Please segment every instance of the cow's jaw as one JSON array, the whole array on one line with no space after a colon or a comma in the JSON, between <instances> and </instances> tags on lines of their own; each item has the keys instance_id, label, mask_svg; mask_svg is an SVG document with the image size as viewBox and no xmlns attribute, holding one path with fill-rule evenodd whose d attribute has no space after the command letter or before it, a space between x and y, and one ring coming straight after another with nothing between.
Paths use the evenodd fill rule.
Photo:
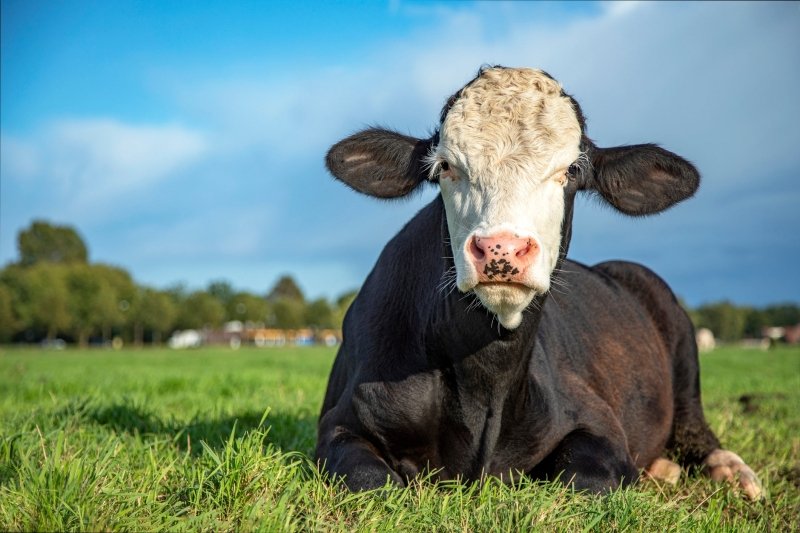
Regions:
<instances>
[{"instance_id":1,"label":"cow's jaw","mask_svg":"<svg viewBox=\"0 0 800 533\"><path fill-rule=\"evenodd\" d=\"M515 329L521 324L523 312L537 295L546 293L562 247L562 225L565 214L564 188L567 168L578 159L581 128L570 100L564 96L558 83L539 71L527 69L490 69L464 89L447 114L441 126L440 141L431 156L432 174L438 177L445 208L458 289L465 293L471 291L506 329ZM516 269L512 278L490 280L476 270L471 244L475 238L491 238L498 235L529 240L539 248L533 259Z\"/></svg>"},{"instance_id":2,"label":"cow's jaw","mask_svg":"<svg viewBox=\"0 0 800 533\"><path fill-rule=\"evenodd\" d=\"M485 308L495 315L501 325L507 329L515 329L521 324L523 312L537 294L537 290L524 286L505 283L479 284L472 290Z\"/></svg>"}]
</instances>

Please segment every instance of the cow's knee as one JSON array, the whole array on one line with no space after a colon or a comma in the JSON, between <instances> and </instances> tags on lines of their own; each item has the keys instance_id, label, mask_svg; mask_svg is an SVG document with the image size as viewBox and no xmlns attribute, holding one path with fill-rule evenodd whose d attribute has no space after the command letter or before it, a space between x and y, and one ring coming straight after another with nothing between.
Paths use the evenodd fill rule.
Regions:
<instances>
[{"instance_id":1,"label":"cow's knee","mask_svg":"<svg viewBox=\"0 0 800 533\"><path fill-rule=\"evenodd\" d=\"M329 439L323 437L317 451L317 460L320 466L331 478L336 480L353 492L358 492L382 488L388 484L400 487L405 485L400 475L392 469L370 442L340 426L329 433L336 435Z\"/></svg>"},{"instance_id":2,"label":"cow's knee","mask_svg":"<svg viewBox=\"0 0 800 533\"><path fill-rule=\"evenodd\" d=\"M398 487L403 487L404 484L400 476L395 472L387 469L378 464L361 464L352 468L349 473L344 476L342 480L347 489L353 492L359 492L373 490L382 488L386 486Z\"/></svg>"},{"instance_id":3,"label":"cow's knee","mask_svg":"<svg viewBox=\"0 0 800 533\"><path fill-rule=\"evenodd\" d=\"M580 491L584 490L595 493L604 493L632 484L638 479L639 473L633 462L622 446L616 445L609 439L583 432L577 432L567 436L551 455L531 473L536 477L552 479L558 477L563 483Z\"/></svg>"}]
</instances>

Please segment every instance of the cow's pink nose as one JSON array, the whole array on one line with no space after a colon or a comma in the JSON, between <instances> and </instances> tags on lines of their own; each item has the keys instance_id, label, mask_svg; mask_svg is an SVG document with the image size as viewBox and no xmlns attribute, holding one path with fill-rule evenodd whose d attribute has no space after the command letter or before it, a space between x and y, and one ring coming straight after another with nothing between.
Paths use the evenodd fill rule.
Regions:
<instances>
[{"instance_id":1,"label":"cow's pink nose","mask_svg":"<svg viewBox=\"0 0 800 533\"><path fill-rule=\"evenodd\" d=\"M539 246L533 237L519 237L510 233L500 233L485 237L473 236L469 243L468 256L477 272L479 282L521 282L526 270L534 261L538 253Z\"/></svg>"}]
</instances>

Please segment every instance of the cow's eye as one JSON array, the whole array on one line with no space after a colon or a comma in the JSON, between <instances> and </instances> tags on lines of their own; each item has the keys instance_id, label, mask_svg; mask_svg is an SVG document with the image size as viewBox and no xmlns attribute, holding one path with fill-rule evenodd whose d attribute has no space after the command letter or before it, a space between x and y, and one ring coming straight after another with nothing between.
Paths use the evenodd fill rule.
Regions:
<instances>
[{"instance_id":1,"label":"cow's eye","mask_svg":"<svg viewBox=\"0 0 800 533\"><path fill-rule=\"evenodd\" d=\"M445 172L449 170L449 165L447 161L442 161L440 164L440 169Z\"/></svg>"},{"instance_id":2,"label":"cow's eye","mask_svg":"<svg viewBox=\"0 0 800 533\"><path fill-rule=\"evenodd\" d=\"M580 170L578 165L574 162L573 164L569 166L566 172L568 178L573 178L578 174Z\"/></svg>"}]
</instances>

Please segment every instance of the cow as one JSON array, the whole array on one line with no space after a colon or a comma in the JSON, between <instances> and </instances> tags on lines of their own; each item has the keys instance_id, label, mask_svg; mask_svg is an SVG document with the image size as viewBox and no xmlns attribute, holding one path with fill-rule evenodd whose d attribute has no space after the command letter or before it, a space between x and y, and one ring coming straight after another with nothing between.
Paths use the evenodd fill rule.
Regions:
<instances>
[{"instance_id":1,"label":"cow","mask_svg":"<svg viewBox=\"0 0 800 533\"><path fill-rule=\"evenodd\" d=\"M484 65L475 77L446 101L433 135L420 139L373 126L333 145L325 161L333 176L360 193L385 199L405 196L431 182L441 193L417 214L388 242L345 316L342 341L333 365L319 419L316 458L322 470L354 492L394 485L402 488L422 474L441 480L480 481L491 475L509 483L523 475L535 479L559 479L577 490L603 493L634 483L642 474L673 482L681 472L679 464L700 466L714 480L728 480L753 499L761 498L761 484L753 471L737 454L723 449L705 420L701 403L698 360L693 325L664 281L644 266L619 260L588 266L566 258L571 237L574 200L579 191L590 193L623 214L635 217L657 213L695 194L700 173L685 159L653 144L600 148L588 137L581 108L553 77L540 70Z\"/></svg>"}]
</instances>

